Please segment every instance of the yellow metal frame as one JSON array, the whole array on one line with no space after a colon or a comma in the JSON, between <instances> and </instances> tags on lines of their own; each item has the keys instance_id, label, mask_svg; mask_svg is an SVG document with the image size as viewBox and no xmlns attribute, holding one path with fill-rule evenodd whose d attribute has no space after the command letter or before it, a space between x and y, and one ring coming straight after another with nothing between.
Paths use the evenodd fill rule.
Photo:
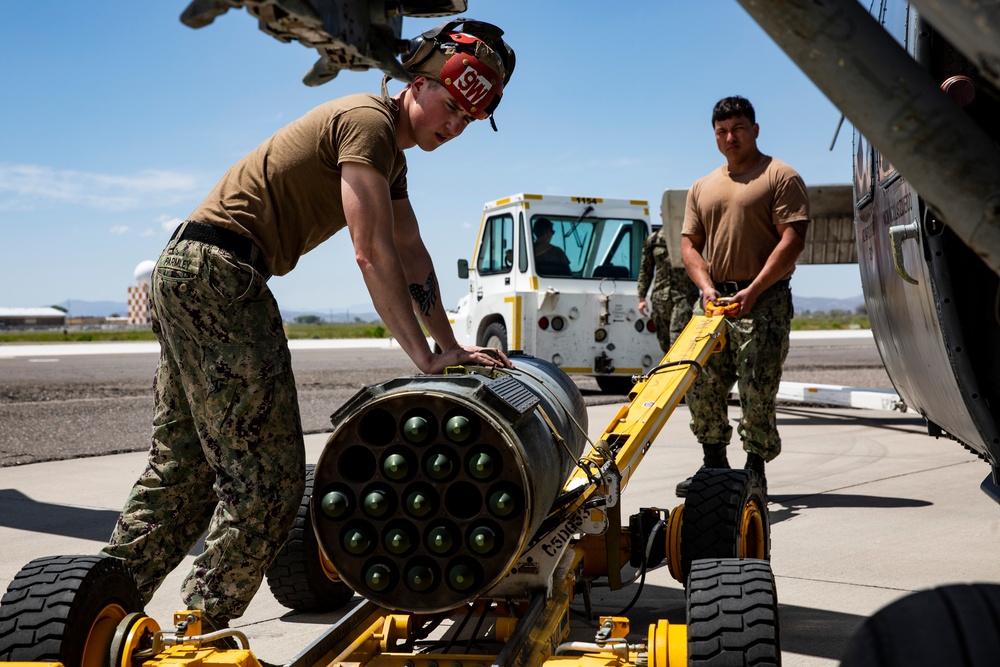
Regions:
<instances>
[{"instance_id":1,"label":"yellow metal frame","mask_svg":"<svg viewBox=\"0 0 1000 667\"><path fill-rule=\"evenodd\" d=\"M601 541L608 580L613 586L628 552L628 535L620 529L619 503L608 503L609 527L603 536L591 536L567 551L555 571L549 591L537 591L532 601L516 601L520 614L504 613L488 599L474 603L493 613L494 638L506 647L499 655L398 652L399 645L409 638L416 615L396 614L370 602L363 603L329 631L330 643L313 657L314 645L294 662L295 667L480 667L501 662L501 657L511 650L504 664L556 667L630 667L638 659L621 650L621 640L629 631L629 619L610 617L601 621L610 628L606 643L575 649L573 654L556 652L570 632L569 609L579 579L592 575L592 568L584 569L585 557L601 562ZM630 402L619 410L582 465L588 471L578 470L567 482L563 491L580 491L574 501L562 510L568 514L576 512L597 493L610 494L623 490L655 438L711 354L724 345L725 317L694 316L660 364L638 380L630 396ZM250 650L220 650L197 643L172 645L143 663L144 667L193 665L213 665L221 667L261 667ZM687 664L687 626L662 620L648 628L648 667L675 667ZM744 557L761 557L765 516L756 507L748 507L741 517ZM680 560L680 530L684 505L669 513L667 527L667 562L676 578ZM114 610L96 620L94 634L104 635L107 624L114 632ZM464 607L454 611L456 615L469 611ZM618 478L618 489L609 486Z\"/></svg>"},{"instance_id":2,"label":"yellow metal frame","mask_svg":"<svg viewBox=\"0 0 1000 667\"><path fill-rule=\"evenodd\" d=\"M615 462L621 474L621 488L623 489L641 461L650 444L672 413L708 358L725 343L725 317L694 316L657 367L638 381L630 394L630 402L622 406L598 441L616 452ZM583 471L577 470L567 483L566 489L572 489L589 482ZM598 468L605 463L602 445L599 450L591 452L585 459ZM578 502L582 504L591 495L587 491Z\"/></svg>"}]
</instances>

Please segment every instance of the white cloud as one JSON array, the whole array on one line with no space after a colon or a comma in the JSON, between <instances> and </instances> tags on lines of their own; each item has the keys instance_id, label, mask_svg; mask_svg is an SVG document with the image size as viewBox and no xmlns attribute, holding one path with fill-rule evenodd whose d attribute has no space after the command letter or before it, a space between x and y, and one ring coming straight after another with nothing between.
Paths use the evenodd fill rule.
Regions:
<instances>
[{"instance_id":1,"label":"white cloud","mask_svg":"<svg viewBox=\"0 0 1000 667\"><path fill-rule=\"evenodd\" d=\"M158 170L148 170L126 175L94 173L56 169L45 166L22 164L0 164L0 210L28 210L56 204L66 204L111 211L124 211L151 204L167 204L190 196L204 185L194 175Z\"/></svg>"},{"instance_id":2,"label":"white cloud","mask_svg":"<svg viewBox=\"0 0 1000 667\"><path fill-rule=\"evenodd\" d=\"M162 215L157 218L157 220L164 231L171 233L181 224L183 223L183 219L167 215Z\"/></svg>"},{"instance_id":3,"label":"white cloud","mask_svg":"<svg viewBox=\"0 0 1000 667\"><path fill-rule=\"evenodd\" d=\"M126 234L130 232L130 228L125 225L118 225L111 227L109 231L113 234L121 235Z\"/></svg>"}]
</instances>

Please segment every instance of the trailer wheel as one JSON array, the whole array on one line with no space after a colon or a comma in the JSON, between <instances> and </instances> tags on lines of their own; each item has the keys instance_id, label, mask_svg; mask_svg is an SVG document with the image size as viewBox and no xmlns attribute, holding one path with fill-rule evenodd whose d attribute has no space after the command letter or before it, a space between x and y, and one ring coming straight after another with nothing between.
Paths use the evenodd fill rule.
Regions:
<instances>
[{"instance_id":1,"label":"trailer wheel","mask_svg":"<svg viewBox=\"0 0 1000 667\"><path fill-rule=\"evenodd\" d=\"M747 665L764 666L781 664L776 588L769 562L761 560L712 559L694 561L687 584L687 602L688 666L713 667L727 665Z\"/></svg>"},{"instance_id":2,"label":"trailer wheel","mask_svg":"<svg viewBox=\"0 0 1000 667\"><path fill-rule=\"evenodd\" d=\"M133 612L125 617L118 625L110 646L108 667L132 667L136 652L151 649L153 645L153 635L161 629L158 623L141 612Z\"/></svg>"},{"instance_id":3,"label":"trailer wheel","mask_svg":"<svg viewBox=\"0 0 1000 667\"><path fill-rule=\"evenodd\" d=\"M143 604L132 573L122 560L94 555L90 556L56 556L36 559L25 565L10 583L0 603L0 661L21 662L60 662L67 667L100 667L107 664L113 639L120 623L131 614L143 610Z\"/></svg>"},{"instance_id":4,"label":"trailer wheel","mask_svg":"<svg viewBox=\"0 0 1000 667\"><path fill-rule=\"evenodd\" d=\"M482 335L480 346L484 347L500 349L504 353L508 352L507 331L506 327L502 321L496 321L488 324Z\"/></svg>"},{"instance_id":5,"label":"trailer wheel","mask_svg":"<svg viewBox=\"0 0 1000 667\"><path fill-rule=\"evenodd\" d=\"M704 468L695 473L686 498L681 529L681 575L686 580L693 561L706 558L746 558L770 560L769 518L763 480L755 473L742 469L714 469Z\"/></svg>"},{"instance_id":6,"label":"trailer wheel","mask_svg":"<svg viewBox=\"0 0 1000 667\"><path fill-rule=\"evenodd\" d=\"M596 383L603 393L628 395L634 385L630 376L619 376L597 375L595 377Z\"/></svg>"},{"instance_id":7,"label":"trailer wheel","mask_svg":"<svg viewBox=\"0 0 1000 667\"><path fill-rule=\"evenodd\" d=\"M908 595L882 609L865 621L849 643L842 667L892 667L932 665L950 665L965 667L985 667L995 665L1000 654L1000 634L997 630L997 621L1000 617L1000 584L962 584L944 586Z\"/></svg>"},{"instance_id":8,"label":"trailer wheel","mask_svg":"<svg viewBox=\"0 0 1000 667\"><path fill-rule=\"evenodd\" d=\"M354 591L341 581L332 565L322 552L313 530L310 515L310 503L314 482L315 464L306 465L305 491L288 538L265 574L268 585L276 600L285 607L298 611L319 612L333 611L342 607L353 597Z\"/></svg>"}]
</instances>

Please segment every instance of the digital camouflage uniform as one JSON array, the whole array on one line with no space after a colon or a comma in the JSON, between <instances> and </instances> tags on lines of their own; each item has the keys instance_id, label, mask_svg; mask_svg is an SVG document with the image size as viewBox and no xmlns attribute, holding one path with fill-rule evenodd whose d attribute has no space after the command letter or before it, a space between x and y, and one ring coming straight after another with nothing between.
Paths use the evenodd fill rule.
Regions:
<instances>
[{"instance_id":1,"label":"digital camouflage uniform","mask_svg":"<svg viewBox=\"0 0 1000 667\"><path fill-rule=\"evenodd\" d=\"M775 403L783 365L789 349L789 334L793 311L791 290L787 283L773 285L761 295L749 315L733 320L725 329L726 343L721 350L711 355L687 394L687 403L692 415L691 430L699 442L706 445L728 444L733 430L728 417L727 397L735 381L739 392L742 414L737 430L746 452L759 455L766 461L772 460L780 453L781 442L775 422ZM704 310L699 303L695 313L703 316Z\"/></svg>"},{"instance_id":2,"label":"digital camouflage uniform","mask_svg":"<svg viewBox=\"0 0 1000 667\"><path fill-rule=\"evenodd\" d=\"M289 351L279 310L263 275L286 275L302 256L347 226L349 218L374 230L385 224L411 224L406 162L397 132L401 126L417 132L437 121L420 113L420 104L443 99L433 86L440 85L464 111L480 119L490 117L513 67L514 55L495 26L480 25L489 41L450 29L463 23L474 29L480 22L463 21L443 23L438 32L426 34L410 72L430 78L390 98L384 77L381 95L354 94L323 103L277 131L231 167L170 241L158 260L151 282L151 314L162 352L154 384L155 408L148 465L133 488L104 553L125 560L136 575L141 594L147 602L168 573L180 563L207 529L204 552L198 555L181 588L185 605L205 612L216 629L244 613L275 554L285 542L303 497L305 479L304 442ZM385 187L362 205L363 212L347 214L342 187L345 163L365 166L384 179ZM490 85L476 88L475 98L445 73L469 68ZM370 256L392 271L401 261L381 237ZM432 262L421 242L406 247L408 259L430 267ZM438 296L431 269L426 292L422 306ZM438 302L434 318L445 319Z\"/></svg>"},{"instance_id":3,"label":"digital camouflage uniform","mask_svg":"<svg viewBox=\"0 0 1000 667\"><path fill-rule=\"evenodd\" d=\"M779 455L782 444L776 427L775 406L782 368L788 349L788 339L793 311L789 282L795 267L791 263L772 286L758 296L749 313L727 325L727 341L722 351L712 355L687 394L692 419L691 430L702 445L708 467L718 467L718 455L724 453L733 431L728 415L727 394L735 381L739 393L741 414L737 430L748 455L746 465L762 473L763 464ZM694 182L688 192L682 234L700 241L699 252L706 261L708 273L721 297L732 296L749 286L771 260L782 239L783 225L798 225L802 228L792 233L804 233L809 221L809 202L807 189L799 174L786 163L761 153L755 167L731 174L728 162Z\"/></svg>"},{"instance_id":4,"label":"digital camouflage uniform","mask_svg":"<svg viewBox=\"0 0 1000 667\"><path fill-rule=\"evenodd\" d=\"M205 611L217 624L242 615L257 589L271 560L285 542L304 492L304 447L296 390L280 312L260 270L283 276L292 270L301 256L347 225L341 197L341 155L349 155L385 175L392 198L406 198L406 160L396 142L394 119L399 110L383 85L382 96L355 94L321 104L274 134L230 169L172 239L162 253L151 280L151 315L162 352L154 386L155 408L149 464L132 490L105 553L124 559L136 574L141 593L147 601L168 573L177 566L207 528L204 553L197 557L182 586L182 598L189 607ZM206 226L240 240L249 256L224 250L217 241L177 240Z\"/></svg>"},{"instance_id":5,"label":"digital camouflage uniform","mask_svg":"<svg viewBox=\"0 0 1000 667\"><path fill-rule=\"evenodd\" d=\"M699 299L699 290L683 268L671 267L669 251L663 229L658 228L644 240L638 280L638 294L640 299L645 298L652 282L652 291L649 300L651 314L661 349L666 353L691 319L694 305Z\"/></svg>"},{"instance_id":6,"label":"digital camouflage uniform","mask_svg":"<svg viewBox=\"0 0 1000 667\"><path fill-rule=\"evenodd\" d=\"M155 407L151 447L147 467L133 488L104 554L124 559L135 574L144 601L148 602L167 574L190 552L206 529L205 547L182 585L182 598L188 607L202 610L218 622L241 616L259 586L267 566L285 540L304 492L304 444L289 351L277 305L262 275L221 248L199 242L173 240L160 256L152 277L151 302L153 329L162 347L154 384Z\"/></svg>"}]
</instances>

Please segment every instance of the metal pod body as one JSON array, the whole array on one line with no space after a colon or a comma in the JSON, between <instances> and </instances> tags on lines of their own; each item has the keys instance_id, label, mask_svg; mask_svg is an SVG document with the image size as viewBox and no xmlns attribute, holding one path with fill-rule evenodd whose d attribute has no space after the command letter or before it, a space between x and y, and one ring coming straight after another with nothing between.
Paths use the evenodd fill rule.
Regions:
<instances>
[{"instance_id":1,"label":"metal pod body","mask_svg":"<svg viewBox=\"0 0 1000 667\"><path fill-rule=\"evenodd\" d=\"M403 377L363 389L333 415L335 429L317 463L311 511L318 542L344 582L363 596L388 608L413 612L447 611L485 594L507 574L544 519L584 449L588 417L580 391L567 375L547 361L515 353L510 357L516 369L490 377L475 373ZM558 444L552 429L566 442Z\"/></svg>"}]
</instances>

